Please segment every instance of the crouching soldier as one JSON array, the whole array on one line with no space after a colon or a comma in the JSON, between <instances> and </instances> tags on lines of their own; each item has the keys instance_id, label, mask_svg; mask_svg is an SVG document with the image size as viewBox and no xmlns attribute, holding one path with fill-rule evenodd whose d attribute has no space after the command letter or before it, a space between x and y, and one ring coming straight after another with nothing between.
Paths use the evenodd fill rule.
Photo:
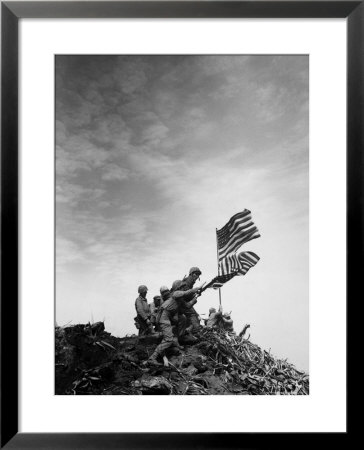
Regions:
<instances>
[{"instance_id":1,"label":"crouching soldier","mask_svg":"<svg viewBox=\"0 0 364 450\"><path fill-rule=\"evenodd\" d=\"M135 321L139 326L139 337L147 334L151 334L154 332L153 327L150 320L150 310L149 306L147 302L146 296L148 289L144 284L138 287L139 296L135 302L135 306L137 314Z\"/></svg>"},{"instance_id":2,"label":"crouching soldier","mask_svg":"<svg viewBox=\"0 0 364 450\"><path fill-rule=\"evenodd\" d=\"M160 311L157 317L157 324L162 335L162 340L146 363L153 364L158 364L157 358L165 356L166 350L174 346L178 347L178 342L173 333L173 327L174 325L178 327L179 317L178 313L179 303L189 296L194 294L200 289L198 288L189 290L185 292L179 292L177 296L175 291L172 295L168 287L162 286L160 290L162 296L163 302L160 308ZM194 297L192 300L185 303L191 307L198 301Z\"/></svg>"}]
</instances>

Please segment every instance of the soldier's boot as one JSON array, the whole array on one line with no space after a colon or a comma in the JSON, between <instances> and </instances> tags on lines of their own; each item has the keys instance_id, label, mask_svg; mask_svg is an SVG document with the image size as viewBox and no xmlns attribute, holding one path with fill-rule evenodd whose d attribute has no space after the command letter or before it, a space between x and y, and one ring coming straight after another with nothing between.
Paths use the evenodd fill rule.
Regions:
<instances>
[{"instance_id":1,"label":"soldier's boot","mask_svg":"<svg viewBox=\"0 0 364 450\"><path fill-rule=\"evenodd\" d=\"M154 352L149 358L146 362L148 365L160 365L160 364L157 359L159 355L159 353L158 352Z\"/></svg>"},{"instance_id":2,"label":"soldier's boot","mask_svg":"<svg viewBox=\"0 0 364 450\"><path fill-rule=\"evenodd\" d=\"M190 333L187 333L179 339L179 343L183 345L187 345L196 343L198 340L197 338Z\"/></svg>"},{"instance_id":3,"label":"soldier's boot","mask_svg":"<svg viewBox=\"0 0 364 450\"><path fill-rule=\"evenodd\" d=\"M179 350L184 350L184 347L181 345L180 345L178 337L175 336L173 340L173 347L178 349Z\"/></svg>"},{"instance_id":4,"label":"soldier's boot","mask_svg":"<svg viewBox=\"0 0 364 450\"><path fill-rule=\"evenodd\" d=\"M174 346L176 347L173 347L169 349L168 354L170 356L178 356L182 353L181 352L178 348L178 347Z\"/></svg>"},{"instance_id":5,"label":"soldier's boot","mask_svg":"<svg viewBox=\"0 0 364 450\"><path fill-rule=\"evenodd\" d=\"M190 342L196 342L199 340L194 336L193 331L193 324L186 329L186 331L184 337L185 338Z\"/></svg>"}]
</instances>

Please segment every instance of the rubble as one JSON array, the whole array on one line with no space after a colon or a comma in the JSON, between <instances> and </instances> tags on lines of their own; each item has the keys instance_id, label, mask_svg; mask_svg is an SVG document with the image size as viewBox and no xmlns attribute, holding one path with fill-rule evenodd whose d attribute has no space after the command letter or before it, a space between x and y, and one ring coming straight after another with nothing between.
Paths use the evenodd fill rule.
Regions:
<instances>
[{"instance_id":1,"label":"rubble","mask_svg":"<svg viewBox=\"0 0 364 450\"><path fill-rule=\"evenodd\" d=\"M243 337L221 330L214 330L204 327L196 334L197 342L184 348L167 354L168 359L158 365L150 367L144 363L153 352L161 338L159 334L141 337L135 335L117 338L106 332L102 321L96 324L78 325L55 328L56 353L55 364L56 384L56 394L61 395L250 395L309 395L309 375L298 370L286 360L276 359L268 352Z\"/></svg>"}]
</instances>

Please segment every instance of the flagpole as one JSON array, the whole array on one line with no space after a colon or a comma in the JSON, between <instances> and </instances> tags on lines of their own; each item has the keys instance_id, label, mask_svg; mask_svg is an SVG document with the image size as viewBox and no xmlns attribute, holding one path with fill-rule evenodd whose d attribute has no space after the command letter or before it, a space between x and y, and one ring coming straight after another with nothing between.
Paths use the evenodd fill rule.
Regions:
<instances>
[{"instance_id":1,"label":"flagpole","mask_svg":"<svg viewBox=\"0 0 364 450\"><path fill-rule=\"evenodd\" d=\"M217 253L217 262L218 270L218 274L220 277L220 272L219 259L218 244L217 229L216 227L216 237ZM221 288L219 288L219 302L220 308L222 307L221 298Z\"/></svg>"}]
</instances>

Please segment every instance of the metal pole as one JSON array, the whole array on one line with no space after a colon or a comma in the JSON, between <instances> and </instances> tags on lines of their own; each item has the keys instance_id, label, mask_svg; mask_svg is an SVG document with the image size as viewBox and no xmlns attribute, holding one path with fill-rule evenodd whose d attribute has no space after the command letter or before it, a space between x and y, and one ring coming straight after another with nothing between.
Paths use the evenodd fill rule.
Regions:
<instances>
[{"instance_id":1,"label":"metal pole","mask_svg":"<svg viewBox=\"0 0 364 450\"><path fill-rule=\"evenodd\" d=\"M217 261L218 271L218 275L220 275L219 257L218 246L217 229L216 227L216 237L217 253ZM221 298L221 288L219 288L219 302L220 308L222 307Z\"/></svg>"}]
</instances>

